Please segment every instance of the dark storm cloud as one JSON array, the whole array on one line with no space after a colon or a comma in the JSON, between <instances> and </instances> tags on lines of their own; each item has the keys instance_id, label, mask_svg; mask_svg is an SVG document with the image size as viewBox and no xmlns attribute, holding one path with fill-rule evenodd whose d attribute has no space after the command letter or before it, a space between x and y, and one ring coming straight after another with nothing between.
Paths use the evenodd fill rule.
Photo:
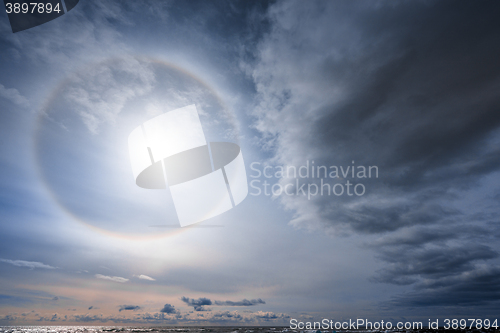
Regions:
<instances>
[{"instance_id":1,"label":"dark storm cloud","mask_svg":"<svg viewBox=\"0 0 500 333\"><path fill-rule=\"evenodd\" d=\"M184 302L189 306L193 306L194 310L197 311L206 311L204 307L202 306L208 305L212 305L212 301L210 299L202 297L203 298L193 299L186 297L182 296L181 299Z\"/></svg>"},{"instance_id":2,"label":"dark storm cloud","mask_svg":"<svg viewBox=\"0 0 500 333\"><path fill-rule=\"evenodd\" d=\"M163 305L165 306L159 311L162 313L164 313L171 314L179 312L175 309L175 307L170 304L166 303L168 304Z\"/></svg>"},{"instance_id":3,"label":"dark storm cloud","mask_svg":"<svg viewBox=\"0 0 500 333\"><path fill-rule=\"evenodd\" d=\"M119 312L126 310L131 310L135 311L141 309L141 307L140 306L132 305L120 305L119 308Z\"/></svg>"},{"instance_id":4,"label":"dark storm cloud","mask_svg":"<svg viewBox=\"0 0 500 333\"><path fill-rule=\"evenodd\" d=\"M436 223L444 218L448 218L458 213L458 211L431 203L424 203L414 202L410 204L395 205L387 207L375 207L368 205L352 208L348 210L340 211L337 217L344 221L348 221L350 228L357 232L364 233L380 233L390 231L394 231L401 228L418 224L426 225Z\"/></svg>"},{"instance_id":5,"label":"dark storm cloud","mask_svg":"<svg viewBox=\"0 0 500 333\"><path fill-rule=\"evenodd\" d=\"M321 218L328 225L344 224L362 233L376 233L393 230L409 225L434 223L450 215L449 208L433 202L435 198L446 196L449 189L466 189L474 185L479 177L499 169L500 163L499 147L486 145L500 123L500 96L495 92L499 82L500 64L496 60L500 53L494 42L500 35L494 19L499 11L498 4L478 6L469 2L440 2L429 5L401 3L394 8L359 8L341 3L316 5L323 30L333 32L330 36L307 30L308 26L277 28L278 46L265 45L264 50L275 51L293 39L302 47L301 52L282 61L304 62L313 81L300 84L320 87L330 84L332 89L325 89L325 99L309 105L293 105L303 103L303 92L285 87L272 87L284 97L276 102L275 90L271 102L281 108L280 118L292 114L290 121L307 124L294 140L286 130L271 121L259 125L264 132L277 132L277 156L283 159L291 157L281 155L280 149L292 144L300 145L294 156L319 160L324 165L350 165L353 160L359 165L375 165L379 167L382 181L370 181L372 190L388 190L390 195L415 195L410 202L382 207L363 205L356 209L330 209L333 200L316 200L321 208L327 208ZM311 45L306 39L314 36L325 50L312 62L307 53L318 51L319 45ZM253 75L259 79L291 75L288 73L261 73L258 69ZM347 26L346 37L335 34L339 22ZM275 20L289 20L301 10L296 6L288 17ZM315 114L315 118L305 118L301 115L308 109ZM340 13L349 14L350 19L342 18ZM336 87L343 93L334 97ZM325 17L331 18L331 23L324 22ZM349 34L358 39L355 44ZM355 49L350 53L343 48ZM300 144L295 141L306 139Z\"/></svg>"},{"instance_id":6,"label":"dark storm cloud","mask_svg":"<svg viewBox=\"0 0 500 333\"><path fill-rule=\"evenodd\" d=\"M464 229L452 228L443 228L438 226L432 227L422 226L418 226L413 228L401 230L382 237L376 240L371 242L370 247L379 248L399 247L403 250L411 249L414 247L421 247L429 243L436 244L445 244L448 240L457 238L468 239L478 239L483 238L488 235L487 229L477 226L468 226Z\"/></svg>"},{"instance_id":7,"label":"dark storm cloud","mask_svg":"<svg viewBox=\"0 0 500 333\"><path fill-rule=\"evenodd\" d=\"M443 298L450 304L466 304L475 294L477 302L491 302L495 297L485 296L480 287L466 289L464 280L475 286L486 279L492 294L496 295L500 290L491 272L482 270L482 262L497 258L500 212L490 184L498 184L500 165L500 69L499 26L496 21L500 11L500 2L439 1L435 2L309 2L277 3L270 8L271 33L260 43L257 63L253 72L259 99L255 112L262 147L273 153L275 163L298 167L313 159L317 165L351 165L378 166L379 178L353 180L366 186L366 194L362 197L339 196L318 196L311 199L299 196L281 196L282 205L296 212L291 224L297 227L320 228L337 235L364 234L378 237L370 246L388 266L373 277L374 281L413 286L418 294L404 294L397 299L398 305L431 304L433 297L441 297L443 292L457 291L456 296ZM433 283L447 280L447 287L433 287ZM312 184L318 179L307 179ZM282 179L282 185L290 180Z\"/></svg>"},{"instance_id":8,"label":"dark storm cloud","mask_svg":"<svg viewBox=\"0 0 500 333\"><path fill-rule=\"evenodd\" d=\"M466 272L460 275L436 280L424 286L423 285L417 286L416 291L396 297L389 303L394 306L409 306L416 307L439 306L474 306L487 305L493 303L498 305L498 301L500 298L500 267L482 267L471 272Z\"/></svg>"},{"instance_id":9,"label":"dark storm cloud","mask_svg":"<svg viewBox=\"0 0 500 333\"><path fill-rule=\"evenodd\" d=\"M259 298L260 299L254 299L250 300L244 299L241 301L219 301L215 300L213 304L220 306L251 306L259 304L267 304L263 300Z\"/></svg>"},{"instance_id":10,"label":"dark storm cloud","mask_svg":"<svg viewBox=\"0 0 500 333\"><path fill-rule=\"evenodd\" d=\"M481 260L486 260L498 257L498 254L489 247L483 245L471 244L462 244L459 246L448 246L444 245L427 248L409 248L406 250L400 247L396 247L392 249L382 249L380 255L383 260L389 263L389 266L384 268L374 279L380 282L385 282L397 284L412 284L417 276L426 279L436 279L445 276L459 274L465 271L469 271L474 268L474 262Z\"/></svg>"}]
</instances>

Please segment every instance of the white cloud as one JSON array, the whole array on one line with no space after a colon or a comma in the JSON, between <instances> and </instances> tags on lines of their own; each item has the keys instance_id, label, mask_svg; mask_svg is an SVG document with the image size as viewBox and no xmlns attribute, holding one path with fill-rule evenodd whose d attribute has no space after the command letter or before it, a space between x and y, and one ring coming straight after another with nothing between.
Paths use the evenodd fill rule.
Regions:
<instances>
[{"instance_id":1,"label":"white cloud","mask_svg":"<svg viewBox=\"0 0 500 333\"><path fill-rule=\"evenodd\" d=\"M142 275L143 274L136 276L140 279L152 281L156 281L157 280L153 278L146 275Z\"/></svg>"},{"instance_id":2,"label":"white cloud","mask_svg":"<svg viewBox=\"0 0 500 333\"><path fill-rule=\"evenodd\" d=\"M278 319L284 319L289 318L291 317L286 314L282 313L267 312L261 311L259 311L255 313L255 317L266 321Z\"/></svg>"},{"instance_id":3,"label":"white cloud","mask_svg":"<svg viewBox=\"0 0 500 333\"><path fill-rule=\"evenodd\" d=\"M71 83L66 88L65 98L69 104L73 106L83 122L92 133L97 133L100 125L104 123L113 124L126 103L135 97L142 96L151 90L155 81L155 76L148 63L142 62L130 57L125 57L120 59L115 59L111 62L106 62L95 65L85 71L74 75Z\"/></svg>"},{"instance_id":4,"label":"white cloud","mask_svg":"<svg viewBox=\"0 0 500 333\"><path fill-rule=\"evenodd\" d=\"M99 274L95 274L95 277L99 279L109 280L112 281L117 282L124 283L129 281L130 280L122 277L112 276L108 276Z\"/></svg>"},{"instance_id":5,"label":"white cloud","mask_svg":"<svg viewBox=\"0 0 500 333\"><path fill-rule=\"evenodd\" d=\"M6 88L4 85L0 84L0 96L19 106L23 107L28 108L30 104L27 98L20 94L20 93L17 89L13 88Z\"/></svg>"},{"instance_id":6,"label":"white cloud","mask_svg":"<svg viewBox=\"0 0 500 333\"><path fill-rule=\"evenodd\" d=\"M31 269L37 268L48 269L55 269L56 267L44 264L40 262L34 262L30 261L18 260L0 259L1 262L9 263L9 264L20 267L27 267Z\"/></svg>"},{"instance_id":7,"label":"white cloud","mask_svg":"<svg viewBox=\"0 0 500 333\"><path fill-rule=\"evenodd\" d=\"M269 9L268 15L272 23L271 33L261 41L258 50L259 59L252 73L256 86L259 103L253 112L257 120L255 127L262 133L262 148L275 152L274 157L276 164L300 166L307 160L320 160L326 156L323 147L312 144L317 136L316 121L332 111L333 106L341 103L351 89L342 75L331 75L330 64L357 59L361 47L358 41L360 31L337 8L334 3L324 3L278 2ZM320 222L329 223L323 216L322 207L317 205L315 201L299 196L281 196L281 202L286 208L296 213L291 223L296 226L316 227Z\"/></svg>"}]
</instances>

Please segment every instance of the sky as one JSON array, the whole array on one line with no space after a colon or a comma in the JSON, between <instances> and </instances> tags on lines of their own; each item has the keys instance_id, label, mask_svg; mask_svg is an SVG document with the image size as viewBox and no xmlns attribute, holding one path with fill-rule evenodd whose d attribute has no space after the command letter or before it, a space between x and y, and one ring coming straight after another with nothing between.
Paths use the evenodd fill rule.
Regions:
<instances>
[{"instance_id":1,"label":"sky","mask_svg":"<svg viewBox=\"0 0 500 333\"><path fill-rule=\"evenodd\" d=\"M6 14L0 14L0 325L289 325L291 318L299 321L364 319L394 321L476 317L494 319L500 309L500 191L500 3L495 1L237 1L81 0L73 10L51 22L13 34ZM196 105L207 141L235 142L241 147L250 192L244 201L232 209L191 227L180 228L170 190L145 190L135 185L126 139L132 130L150 118L192 104Z\"/></svg>"}]
</instances>

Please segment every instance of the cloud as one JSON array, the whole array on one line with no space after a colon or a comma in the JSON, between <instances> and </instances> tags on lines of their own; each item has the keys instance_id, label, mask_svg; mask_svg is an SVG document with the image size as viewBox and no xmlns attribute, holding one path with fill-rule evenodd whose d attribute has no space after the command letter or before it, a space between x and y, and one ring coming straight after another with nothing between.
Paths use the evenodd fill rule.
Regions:
<instances>
[{"instance_id":1,"label":"cloud","mask_svg":"<svg viewBox=\"0 0 500 333\"><path fill-rule=\"evenodd\" d=\"M34 262L30 261L18 260L0 259L0 262L4 262L15 266L22 267L27 267L31 269L39 268L44 269L55 269L56 267L44 264L40 262Z\"/></svg>"},{"instance_id":2,"label":"cloud","mask_svg":"<svg viewBox=\"0 0 500 333\"><path fill-rule=\"evenodd\" d=\"M368 179L325 179L333 183L363 183L367 192L362 196L295 196L282 195L278 198L285 209L294 213L289 225L299 228L324 231L333 236L363 235L368 237L368 245L387 266L373 276L373 281L402 285L410 285L430 303L432 298L442 295L431 285L447 279L460 288L463 275L483 279L482 263L497 258L500 210L494 196L499 187L486 184L498 184L500 167L500 121L498 88L500 84L500 49L493 46L500 29L495 23L498 4L475 6L465 2L457 5L446 2L424 4L420 3L396 2L389 9L385 3L315 2L307 3L278 1L267 11L271 30L260 42L251 74L257 91L257 104L253 113L260 147L271 153L270 164L299 167L314 160L316 166L378 166L379 176ZM416 303L416 294L403 294L397 299L400 307L406 298L409 305ZM476 291L477 301L493 302L478 289L470 289L471 296ZM462 292L453 304L466 304L469 296ZM294 183L294 178L275 179L283 186ZM305 182L319 184L319 179L309 179ZM491 283L495 295L500 286ZM476 17L481 17L482 25L477 25Z\"/></svg>"},{"instance_id":3,"label":"cloud","mask_svg":"<svg viewBox=\"0 0 500 333\"><path fill-rule=\"evenodd\" d=\"M212 315L212 319L218 320L225 319L229 319L233 321L239 321L243 320L243 316L237 312L233 312L225 311L223 312L217 312Z\"/></svg>"},{"instance_id":4,"label":"cloud","mask_svg":"<svg viewBox=\"0 0 500 333\"><path fill-rule=\"evenodd\" d=\"M331 231L349 230L369 234L395 230L409 225L432 223L447 214L448 207L433 202L433 198L449 188L460 189L470 181L499 168L500 160L493 158L498 149L493 145L487 147L484 140L497 129L500 119L492 112L498 96L475 89L468 77L471 73L452 64L439 70L444 79L428 82L428 75L438 75L429 71L455 48L462 48L464 41L455 41L458 45L442 44L425 34L419 41L426 48L439 46L442 56L425 53L415 54L416 45L409 46L404 40L424 33L425 27L419 25L402 29L392 29L399 24L400 15L408 15L413 10L418 10L420 15L434 17L436 11L447 11L446 5L431 7L399 4L396 8L399 15L383 17L390 25L382 28L383 38L371 26L381 24L377 6L323 5L316 4L308 9L312 16L302 17L304 4L296 3L292 6L278 2L269 12L273 24L272 32L260 45L260 60L253 73L261 103L256 107L257 127L263 135L263 144L275 151L275 160L285 165L300 165L313 160L319 165L350 165L353 160L359 165L377 165L384 180L367 180L371 194L351 206L354 198L339 197L334 201L328 198L281 197L285 206L298 212L291 223L296 226L313 226L312 216ZM473 63L484 75L497 66L488 55L488 63ZM465 24L473 28L470 32L487 41L490 37L468 20ZM479 61L487 52L471 51L459 54L464 58L473 57ZM436 20L431 22L440 31L455 23ZM461 80L454 84L465 93L457 97L450 85L457 77ZM439 103L424 103L423 99L438 98L437 91L444 93ZM496 82L480 76L491 93ZM444 127L436 126L452 115L456 121ZM455 8L457 15L467 16L467 10ZM375 20L368 24L364 22L365 15ZM461 110L456 108L457 99L463 102ZM302 24L290 25L297 18ZM382 204L384 199L395 202ZM473 158L470 149L477 151ZM447 38L443 30L442 40Z\"/></svg>"},{"instance_id":5,"label":"cloud","mask_svg":"<svg viewBox=\"0 0 500 333\"><path fill-rule=\"evenodd\" d=\"M129 57L122 58L98 64L94 68L75 74L70 83L67 84L64 93L64 98L66 103L73 106L72 107L91 133L95 134L99 132L99 128L103 123L111 124L115 123L119 114L127 102L133 98L141 96L152 90L155 79L154 73L147 63L139 61L137 59Z\"/></svg>"},{"instance_id":6,"label":"cloud","mask_svg":"<svg viewBox=\"0 0 500 333\"><path fill-rule=\"evenodd\" d=\"M119 312L126 310L129 310L136 311L142 308L140 306L132 305L120 305L119 308Z\"/></svg>"},{"instance_id":7,"label":"cloud","mask_svg":"<svg viewBox=\"0 0 500 333\"><path fill-rule=\"evenodd\" d=\"M208 305L212 305L212 301L210 299L202 297L203 298L193 299L186 297L182 296L181 299L184 302L188 305L193 307L195 311L206 311L204 307L202 306Z\"/></svg>"},{"instance_id":8,"label":"cloud","mask_svg":"<svg viewBox=\"0 0 500 333\"><path fill-rule=\"evenodd\" d=\"M264 322L274 321L276 323L285 323L287 318L291 317L283 313L265 312L259 311L254 313L249 311L245 311L241 313L237 311L215 311L213 312L202 312L204 313L196 312L187 314L180 319L180 321L202 324L217 323L217 324L228 323L241 323L257 325Z\"/></svg>"},{"instance_id":9,"label":"cloud","mask_svg":"<svg viewBox=\"0 0 500 333\"><path fill-rule=\"evenodd\" d=\"M152 281L156 281L157 280L153 278L146 275L138 275L137 277L140 279Z\"/></svg>"},{"instance_id":10,"label":"cloud","mask_svg":"<svg viewBox=\"0 0 500 333\"><path fill-rule=\"evenodd\" d=\"M269 321L273 320L290 318L291 317L287 315L282 313L267 312L259 311L255 313L255 317L262 319L265 321Z\"/></svg>"},{"instance_id":11,"label":"cloud","mask_svg":"<svg viewBox=\"0 0 500 333\"><path fill-rule=\"evenodd\" d=\"M444 245L438 246L424 246L418 249L411 247L406 247L396 246L391 249L381 249L380 257L390 264L381 271L372 279L376 281L397 284L401 285L414 283L422 279L437 279L444 276L448 276L461 273L467 271L473 270L477 261L482 261L497 258L498 254L487 246L475 244L463 244L465 245L455 246Z\"/></svg>"},{"instance_id":12,"label":"cloud","mask_svg":"<svg viewBox=\"0 0 500 333\"><path fill-rule=\"evenodd\" d=\"M43 322L63 322L67 321L67 316L61 317L59 314L55 313L51 316L41 316L36 320Z\"/></svg>"},{"instance_id":13,"label":"cloud","mask_svg":"<svg viewBox=\"0 0 500 333\"><path fill-rule=\"evenodd\" d=\"M489 305L493 303L499 306L500 292L500 266L489 267L485 265L480 268L462 273L458 275L427 281L417 286L415 291L394 297L387 304L396 307L407 306L414 307L467 306L467 307Z\"/></svg>"},{"instance_id":14,"label":"cloud","mask_svg":"<svg viewBox=\"0 0 500 333\"><path fill-rule=\"evenodd\" d=\"M109 280L112 281L117 282L124 283L129 281L129 279L121 277L113 276L108 276L99 274L95 274L95 277L99 279Z\"/></svg>"},{"instance_id":15,"label":"cloud","mask_svg":"<svg viewBox=\"0 0 500 333\"><path fill-rule=\"evenodd\" d=\"M75 315L73 316L73 320L77 322L94 322L96 321L105 322L109 321L108 318L102 316L102 314L98 315L95 315L91 316L87 314L83 315Z\"/></svg>"},{"instance_id":16,"label":"cloud","mask_svg":"<svg viewBox=\"0 0 500 333\"><path fill-rule=\"evenodd\" d=\"M134 318L137 320L144 320L148 322L160 322L169 321L172 323L176 322L176 321L182 317L178 312L168 313L162 313L164 312L156 313L152 313L145 312L147 313L139 314ZM176 314L173 317L172 314Z\"/></svg>"},{"instance_id":17,"label":"cloud","mask_svg":"<svg viewBox=\"0 0 500 333\"><path fill-rule=\"evenodd\" d=\"M5 315L2 317L0 317L0 321L15 321L19 318L13 315Z\"/></svg>"},{"instance_id":18,"label":"cloud","mask_svg":"<svg viewBox=\"0 0 500 333\"><path fill-rule=\"evenodd\" d=\"M17 89L13 88L5 88L5 86L1 84L0 85L0 97L2 97L17 105L22 107L27 108L31 105L30 104L27 98L21 95Z\"/></svg>"},{"instance_id":19,"label":"cloud","mask_svg":"<svg viewBox=\"0 0 500 333\"><path fill-rule=\"evenodd\" d=\"M131 312L126 315L120 315L118 316L99 314L92 315L88 314L79 314L62 316L55 314L50 316L44 315L40 316L36 315L38 321L63 322L67 321L72 322L99 322L104 323L108 322L123 323L159 323L168 322L171 324L181 323L186 324L206 324L233 323L242 323L258 325L259 323L272 321L276 323L282 322L291 317L283 313L265 312L260 311L254 313L249 311L245 311L241 313L237 311L192 312L183 315L177 310L172 311L173 306L167 304L170 312L160 312L152 313L146 312L142 313L133 311L138 310L138 306L132 305L123 305L120 307L129 309ZM33 311L22 315L25 317L33 313ZM17 320L18 318L10 320Z\"/></svg>"},{"instance_id":20,"label":"cloud","mask_svg":"<svg viewBox=\"0 0 500 333\"><path fill-rule=\"evenodd\" d=\"M220 301L216 300L212 302L210 299L202 297L203 298L194 299L182 296L180 299L188 305L193 307L195 311L208 311L203 307L207 305L226 306L251 306L259 304L267 304L261 299L254 299L250 300L244 299L240 301Z\"/></svg>"},{"instance_id":21,"label":"cloud","mask_svg":"<svg viewBox=\"0 0 500 333\"><path fill-rule=\"evenodd\" d=\"M163 305L165 306L159 311L162 313L171 314L178 313L178 310L175 309L175 307L167 303L167 304Z\"/></svg>"},{"instance_id":22,"label":"cloud","mask_svg":"<svg viewBox=\"0 0 500 333\"><path fill-rule=\"evenodd\" d=\"M90 273L86 270L80 270L76 271L77 274L81 274L82 272L85 273Z\"/></svg>"},{"instance_id":23,"label":"cloud","mask_svg":"<svg viewBox=\"0 0 500 333\"><path fill-rule=\"evenodd\" d=\"M241 301L235 301L237 302L231 301L214 301L215 306L216 305L223 306L251 306L259 304L267 304L263 300L259 298L260 299L254 299L250 300L244 299Z\"/></svg>"}]
</instances>

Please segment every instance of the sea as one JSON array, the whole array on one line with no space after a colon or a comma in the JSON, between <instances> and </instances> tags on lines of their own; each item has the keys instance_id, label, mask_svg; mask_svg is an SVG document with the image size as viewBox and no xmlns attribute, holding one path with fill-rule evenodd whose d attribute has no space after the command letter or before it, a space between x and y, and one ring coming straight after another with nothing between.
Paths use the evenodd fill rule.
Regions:
<instances>
[{"instance_id":1,"label":"sea","mask_svg":"<svg viewBox=\"0 0 500 333\"><path fill-rule=\"evenodd\" d=\"M159 327L135 327L113 326L0 326L0 333L158 333L243 333L276 333L287 332L292 333L293 331L286 327L237 327L227 326L205 327L182 327L178 326L172 327L167 327L163 326ZM310 331L315 333L317 331ZM326 331L321 332L326 333Z\"/></svg>"}]
</instances>

